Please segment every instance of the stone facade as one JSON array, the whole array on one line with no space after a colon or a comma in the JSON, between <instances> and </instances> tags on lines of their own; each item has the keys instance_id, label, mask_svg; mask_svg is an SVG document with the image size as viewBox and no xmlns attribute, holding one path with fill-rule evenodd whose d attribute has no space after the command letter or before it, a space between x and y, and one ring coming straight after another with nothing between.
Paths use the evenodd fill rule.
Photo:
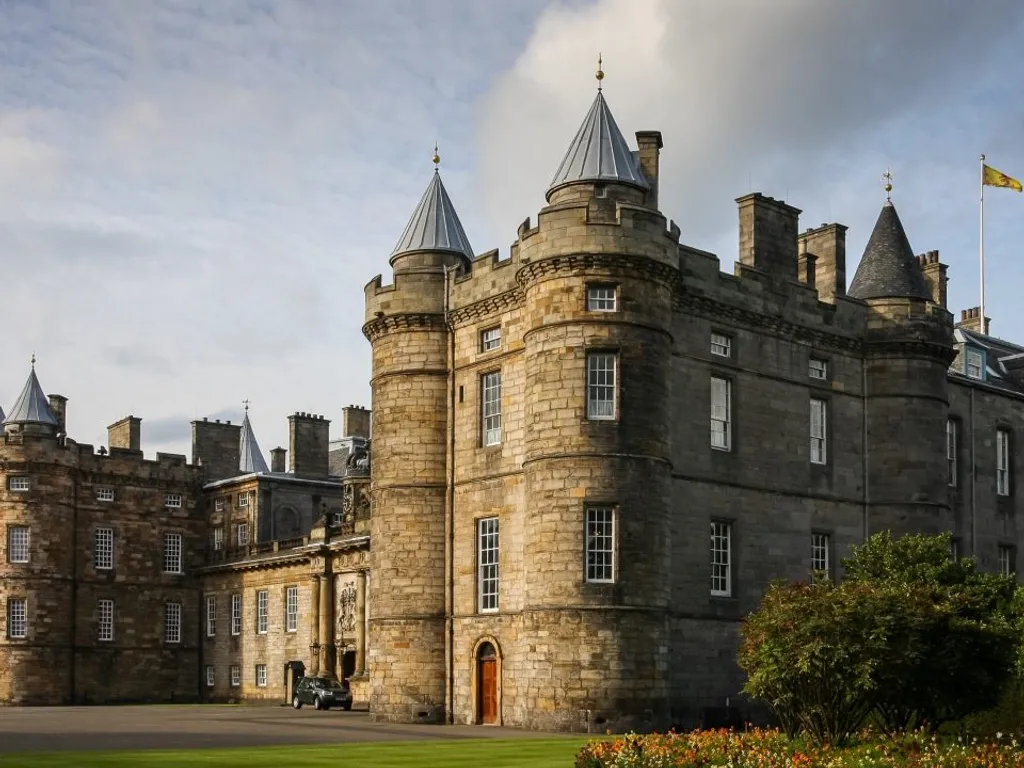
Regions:
<instances>
[{"instance_id":1,"label":"stone facade","mask_svg":"<svg viewBox=\"0 0 1024 768\"><path fill-rule=\"evenodd\" d=\"M998 458L997 428L1017 436L1024 416L1024 349L980 334L966 338L945 307L946 269L933 250L915 259L892 204L886 204L849 295L846 282L845 225L831 223L799 233L799 209L757 193L739 198L739 259L728 275L715 255L680 244L680 230L657 209L660 133L638 132L636 158L647 186L594 158L572 154L624 142L612 120L582 128L536 221L524 221L509 255L466 253L463 241L422 225L422 202L391 259L392 284L378 276L366 286L365 334L372 346L374 431L370 680L372 716L393 721L495 722L531 728L598 731L696 724L711 707L743 706L741 673L735 663L739 626L772 578L805 579L820 567L841 578L840 559L872 532L954 531L959 553L978 557L983 569L1013 571L1021 537L1014 514L1020 504L1012 479L1024 471L1019 450ZM974 346L1004 375L964 376L963 348ZM579 143L585 131L611 130L619 137ZM496 665L497 681L484 683L484 664ZM602 363L612 366L602 381L593 376ZM487 713L487 697L497 697L497 715ZM591 114L607 108L600 94ZM951 454L960 480L950 480ZM959 433L947 444L951 419Z\"/></svg>"}]
</instances>

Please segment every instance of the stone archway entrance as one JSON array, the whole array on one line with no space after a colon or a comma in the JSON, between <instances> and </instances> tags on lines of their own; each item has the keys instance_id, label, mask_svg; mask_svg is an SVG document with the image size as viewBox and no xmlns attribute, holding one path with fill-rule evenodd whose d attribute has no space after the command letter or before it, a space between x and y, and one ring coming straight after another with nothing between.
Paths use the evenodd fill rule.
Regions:
<instances>
[{"instance_id":1,"label":"stone archway entrance","mask_svg":"<svg viewBox=\"0 0 1024 768\"><path fill-rule=\"evenodd\" d=\"M481 724L497 724L499 719L499 673L498 654L493 644L489 642L483 642L477 650L477 722Z\"/></svg>"}]
</instances>

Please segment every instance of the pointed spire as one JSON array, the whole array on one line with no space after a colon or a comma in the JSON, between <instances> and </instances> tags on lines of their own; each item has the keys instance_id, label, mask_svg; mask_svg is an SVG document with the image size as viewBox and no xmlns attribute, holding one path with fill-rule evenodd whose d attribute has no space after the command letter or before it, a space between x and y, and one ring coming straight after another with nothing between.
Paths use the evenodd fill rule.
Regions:
<instances>
[{"instance_id":1,"label":"pointed spire","mask_svg":"<svg viewBox=\"0 0 1024 768\"><path fill-rule=\"evenodd\" d=\"M36 360L34 352L31 359L31 368L29 376L22 391L7 417L3 421L3 425L14 424L36 424L57 427L58 421L50 410L47 398L42 389L35 372L35 364Z\"/></svg>"},{"instance_id":2,"label":"pointed spire","mask_svg":"<svg viewBox=\"0 0 1024 768\"><path fill-rule=\"evenodd\" d=\"M549 185L548 192L566 184L582 181L610 181L628 184L647 190L650 185L644 176L637 156L629 147L615 121L600 89L604 74L599 68L598 73L599 90L591 107Z\"/></svg>"},{"instance_id":3,"label":"pointed spire","mask_svg":"<svg viewBox=\"0 0 1024 768\"><path fill-rule=\"evenodd\" d=\"M892 298L917 298L930 300L932 296L894 205L890 198L883 206L847 294L859 299ZM891 192L891 174L886 179L887 193Z\"/></svg>"},{"instance_id":4,"label":"pointed spire","mask_svg":"<svg viewBox=\"0 0 1024 768\"><path fill-rule=\"evenodd\" d=\"M245 407L245 413L241 427L240 438L240 452L239 469L241 473L246 474L256 473L269 474L269 469L263 456L256 439L248 416L249 402L246 398L243 402Z\"/></svg>"},{"instance_id":5,"label":"pointed spire","mask_svg":"<svg viewBox=\"0 0 1024 768\"><path fill-rule=\"evenodd\" d=\"M433 177L402 234L393 252L392 257L404 253L423 250L436 251L452 251L472 259L474 255L472 248L453 205L441 180L438 168L440 159L436 142L431 162L435 165Z\"/></svg>"}]
</instances>

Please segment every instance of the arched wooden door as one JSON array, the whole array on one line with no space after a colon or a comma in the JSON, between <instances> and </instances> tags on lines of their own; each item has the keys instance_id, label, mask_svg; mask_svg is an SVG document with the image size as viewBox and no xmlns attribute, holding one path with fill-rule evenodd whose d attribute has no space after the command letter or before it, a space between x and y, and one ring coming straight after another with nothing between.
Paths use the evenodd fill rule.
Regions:
<instances>
[{"instance_id":1,"label":"arched wooden door","mask_svg":"<svg viewBox=\"0 0 1024 768\"><path fill-rule=\"evenodd\" d=\"M491 643L485 642L479 647L477 655L477 721L482 724L494 724L498 722L498 663L496 650Z\"/></svg>"}]
</instances>

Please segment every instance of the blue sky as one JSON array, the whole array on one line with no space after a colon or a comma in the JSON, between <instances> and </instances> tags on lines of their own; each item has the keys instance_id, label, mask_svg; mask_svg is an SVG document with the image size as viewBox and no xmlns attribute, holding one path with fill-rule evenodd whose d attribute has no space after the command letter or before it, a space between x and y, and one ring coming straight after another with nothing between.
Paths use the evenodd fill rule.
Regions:
<instances>
[{"instance_id":1,"label":"blue sky","mask_svg":"<svg viewBox=\"0 0 1024 768\"><path fill-rule=\"evenodd\" d=\"M728 271L737 254L735 197L758 190L803 208L803 228L834 220L847 224L850 278L883 199L880 174L891 166L897 206L916 252L938 249L950 267L950 311L977 305L978 153L1005 173L1024 179L1024 5L1014 0L970 4L948 0L775 0L410 1L274 0L0 0L0 267L3 271L0 403L9 408L19 392L34 350L43 387L69 397L69 433L81 442L105 443L105 425L129 413L143 417L144 449L188 452L189 421L200 416L239 419L246 396L262 448L287 443L286 415L296 410L326 414L339 428L342 405L369 402L369 347L361 334L363 285L387 267L388 256L430 176L433 141L440 141L443 177L476 250L509 249L518 223L541 207L547 182L593 97L596 51L605 56L605 94L624 134L655 128L664 132L662 209L681 225L686 243L717 252ZM1024 236L1024 194L989 189L986 204L987 307L996 334L1024 343L1024 313L1018 301Z\"/></svg>"}]
</instances>

